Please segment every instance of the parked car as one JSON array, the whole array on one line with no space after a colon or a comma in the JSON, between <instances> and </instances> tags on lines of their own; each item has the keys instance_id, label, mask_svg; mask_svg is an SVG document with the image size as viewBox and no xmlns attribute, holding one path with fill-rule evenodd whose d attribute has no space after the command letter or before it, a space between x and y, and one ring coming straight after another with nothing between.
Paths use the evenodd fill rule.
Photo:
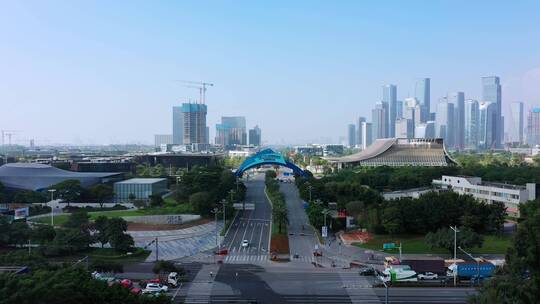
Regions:
<instances>
[{"instance_id":1,"label":"parked car","mask_svg":"<svg viewBox=\"0 0 540 304\"><path fill-rule=\"evenodd\" d=\"M418 274L418 276L417 276L419 280L434 280L438 278L438 275L432 272L426 272L424 273Z\"/></svg>"},{"instance_id":2,"label":"parked car","mask_svg":"<svg viewBox=\"0 0 540 304\"><path fill-rule=\"evenodd\" d=\"M227 255L228 253L228 249L226 248L222 248L221 250L217 251L216 252L217 255Z\"/></svg>"},{"instance_id":3,"label":"parked car","mask_svg":"<svg viewBox=\"0 0 540 304\"><path fill-rule=\"evenodd\" d=\"M241 246L245 248L246 248L250 245L249 244L248 240L243 240Z\"/></svg>"},{"instance_id":4,"label":"parked car","mask_svg":"<svg viewBox=\"0 0 540 304\"><path fill-rule=\"evenodd\" d=\"M152 293L166 292L168 291L168 287L165 285L158 283L148 283L145 288L142 292L145 294Z\"/></svg>"},{"instance_id":5,"label":"parked car","mask_svg":"<svg viewBox=\"0 0 540 304\"><path fill-rule=\"evenodd\" d=\"M140 294L142 293L142 289L138 288L132 288L130 291L131 293L136 294Z\"/></svg>"},{"instance_id":6,"label":"parked car","mask_svg":"<svg viewBox=\"0 0 540 304\"><path fill-rule=\"evenodd\" d=\"M316 256L322 256L322 252L319 250L315 250L314 252L313 250L313 255Z\"/></svg>"}]
</instances>

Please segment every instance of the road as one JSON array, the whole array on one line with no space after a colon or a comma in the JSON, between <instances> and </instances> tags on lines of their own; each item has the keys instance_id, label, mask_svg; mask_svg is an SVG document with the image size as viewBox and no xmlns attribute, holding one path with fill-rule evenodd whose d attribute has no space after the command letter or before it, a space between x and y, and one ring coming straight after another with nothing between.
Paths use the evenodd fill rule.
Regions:
<instances>
[{"instance_id":1,"label":"road","mask_svg":"<svg viewBox=\"0 0 540 304\"><path fill-rule=\"evenodd\" d=\"M280 183L280 190L284 193L288 211L289 222L288 227L290 252L292 262L314 262L313 251L319 247L319 242L312 227L309 225L309 221L306 213L303 207L303 201L299 196L297 189L294 183ZM296 253L299 258L294 258Z\"/></svg>"},{"instance_id":2,"label":"road","mask_svg":"<svg viewBox=\"0 0 540 304\"><path fill-rule=\"evenodd\" d=\"M229 249L229 253L225 258L225 263L248 263L267 262L269 259L269 252L271 211L271 207L264 193L264 174L259 174L244 182L247 188L245 203L254 203L254 210L239 211L228 232L223 243L223 247ZM245 249L241 244L243 240L248 240L249 246Z\"/></svg>"}]
</instances>

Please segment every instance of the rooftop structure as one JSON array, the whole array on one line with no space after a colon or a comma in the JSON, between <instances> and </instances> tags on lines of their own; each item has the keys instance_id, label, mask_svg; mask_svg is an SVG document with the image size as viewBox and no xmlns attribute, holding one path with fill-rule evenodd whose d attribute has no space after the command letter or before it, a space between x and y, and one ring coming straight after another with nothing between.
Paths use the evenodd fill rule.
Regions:
<instances>
[{"instance_id":1,"label":"rooftop structure","mask_svg":"<svg viewBox=\"0 0 540 304\"><path fill-rule=\"evenodd\" d=\"M167 191L167 178L134 178L116 183L114 185L115 200L124 200L132 198L137 199L147 199L153 195L161 195Z\"/></svg>"},{"instance_id":2,"label":"rooftop structure","mask_svg":"<svg viewBox=\"0 0 540 304\"><path fill-rule=\"evenodd\" d=\"M460 194L468 194L480 200L488 203L499 202L504 203L507 208L507 213L513 215L519 216L519 204L523 203L529 200L535 200L537 191L535 183L527 183L526 186L500 183L483 182L481 177L457 176L449 176L443 175L440 180L433 180L433 186L438 189L447 190L451 190Z\"/></svg>"},{"instance_id":3,"label":"rooftop structure","mask_svg":"<svg viewBox=\"0 0 540 304\"><path fill-rule=\"evenodd\" d=\"M53 167L49 165L30 163L9 163L0 167L0 182L7 188L28 190L37 191L45 190L51 186L64 181L72 179L80 181L82 187L90 187L97 184L109 182L121 179L124 175L121 173L86 173L68 171Z\"/></svg>"},{"instance_id":4,"label":"rooftop structure","mask_svg":"<svg viewBox=\"0 0 540 304\"><path fill-rule=\"evenodd\" d=\"M366 149L354 154L337 158L326 158L332 163L337 164L339 168L356 165L365 166L390 166L394 167L407 166L435 166L439 167L444 166L456 165L457 163L450 158L444 147L443 140L439 138L414 138L410 139L402 138L387 138L383 139L378 139Z\"/></svg>"}]
</instances>

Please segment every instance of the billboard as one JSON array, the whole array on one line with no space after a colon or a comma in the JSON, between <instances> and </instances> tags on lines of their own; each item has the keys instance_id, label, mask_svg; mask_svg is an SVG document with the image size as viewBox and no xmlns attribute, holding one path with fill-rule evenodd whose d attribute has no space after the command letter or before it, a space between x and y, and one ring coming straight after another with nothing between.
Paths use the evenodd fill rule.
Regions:
<instances>
[{"instance_id":1,"label":"billboard","mask_svg":"<svg viewBox=\"0 0 540 304\"><path fill-rule=\"evenodd\" d=\"M23 219L29 216L29 208L27 207L23 208L21 208L15 209L14 215L14 219L16 220L19 219Z\"/></svg>"}]
</instances>

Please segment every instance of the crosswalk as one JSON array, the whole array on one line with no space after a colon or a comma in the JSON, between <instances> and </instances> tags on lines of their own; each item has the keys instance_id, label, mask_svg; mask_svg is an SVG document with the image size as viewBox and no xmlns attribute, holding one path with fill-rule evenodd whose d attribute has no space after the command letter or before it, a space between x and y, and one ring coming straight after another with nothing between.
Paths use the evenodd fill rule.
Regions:
<instances>
[{"instance_id":1,"label":"crosswalk","mask_svg":"<svg viewBox=\"0 0 540 304\"><path fill-rule=\"evenodd\" d=\"M225 258L224 262L227 263L234 264L255 263L262 263L269 262L270 260L268 255L229 255Z\"/></svg>"}]
</instances>

